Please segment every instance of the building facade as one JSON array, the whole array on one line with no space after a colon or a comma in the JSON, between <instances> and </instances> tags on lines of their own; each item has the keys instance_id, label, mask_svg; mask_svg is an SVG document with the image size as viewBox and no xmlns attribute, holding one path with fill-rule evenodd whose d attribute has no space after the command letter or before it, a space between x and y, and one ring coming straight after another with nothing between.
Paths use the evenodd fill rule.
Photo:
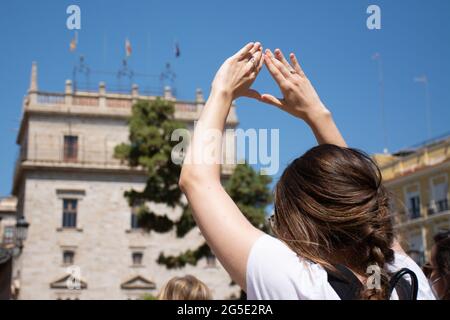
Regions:
<instances>
[{"instance_id":1,"label":"building facade","mask_svg":"<svg viewBox=\"0 0 450 320\"><path fill-rule=\"evenodd\" d=\"M13 193L17 198L17 216L24 216L29 223L28 235L22 253L14 264L13 279L19 299L138 299L147 294L155 296L161 287L173 276L192 274L206 283L211 289L215 298L228 298L239 293L239 288L231 283L231 279L214 257L200 260L196 267L189 265L181 269L169 270L155 261L162 251L167 255L176 255L188 249L196 249L204 240L197 227L181 239L176 238L175 231L164 233L146 232L139 228L136 217L124 196L124 192L133 188L137 190L144 188L146 181L145 171L129 167L113 157L115 145L128 141L127 117L131 116L131 105L138 100L151 100L157 97L140 95L138 88L135 84L129 94L110 93L106 91L105 83L101 83L97 92L73 92L71 80L67 80L64 93L49 93L38 90L37 65L33 64L29 91L24 100L21 124L17 139L21 151L14 172ZM198 89L195 101L180 101L172 96L170 88L165 87L164 98L173 101L175 105L175 118L186 123L191 130L204 104L202 93ZM170 209L162 205L152 205L157 212L176 219L181 213L181 209ZM227 120L227 127L234 128L238 124L234 105ZM233 142L227 141L227 158L234 155ZM232 165L222 167L224 180L232 171Z\"/></svg>"},{"instance_id":2,"label":"building facade","mask_svg":"<svg viewBox=\"0 0 450 320\"><path fill-rule=\"evenodd\" d=\"M429 261L434 235L440 231L450 229L449 187L450 169L450 135L424 144L419 147L389 155L376 155L375 159L378 163L382 172L385 185L391 192L393 196L392 206L393 220L399 237L404 247L419 264Z\"/></svg>"}]
</instances>

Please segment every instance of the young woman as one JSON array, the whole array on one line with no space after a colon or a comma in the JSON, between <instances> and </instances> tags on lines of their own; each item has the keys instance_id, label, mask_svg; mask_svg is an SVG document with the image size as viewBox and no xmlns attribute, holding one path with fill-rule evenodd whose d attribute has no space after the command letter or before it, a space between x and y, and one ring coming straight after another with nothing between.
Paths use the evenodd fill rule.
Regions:
<instances>
[{"instance_id":1,"label":"young woman","mask_svg":"<svg viewBox=\"0 0 450 320\"><path fill-rule=\"evenodd\" d=\"M330 112L323 104L301 68L294 54L290 55L290 64L279 50L274 53L267 49L264 55L260 43L249 43L233 56L226 60L217 73L211 87L211 93L199 119L181 172L180 185L194 211L194 217L208 243L232 278L247 294L248 299L337 299L341 298L329 283L327 270L336 270L337 265L343 266L362 283L355 298L388 299L388 273L406 267L414 271L419 279L418 299L432 299L433 295L426 279L419 267L403 253L394 251L394 238L388 211L387 194L382 184L379 170L369 157L358 151L348 148L333 120ZM265 234L250 224L223 188L220 181L220 160L221 140L216 133L222 132L232 101L240 96L248 96L273 105L305 121L313 130L319 145L294 161L286 168L275 190L273 230L277 238ZM282 99L249 89L264 63L284 94ZM367 268L376 265L381 269L380 285L372 287L362 285L368 279ZM208 155L215 154L205 162L205 144L208 144ZM394 290L392 298L399 298Z\"/></svg>"}]
</instances>

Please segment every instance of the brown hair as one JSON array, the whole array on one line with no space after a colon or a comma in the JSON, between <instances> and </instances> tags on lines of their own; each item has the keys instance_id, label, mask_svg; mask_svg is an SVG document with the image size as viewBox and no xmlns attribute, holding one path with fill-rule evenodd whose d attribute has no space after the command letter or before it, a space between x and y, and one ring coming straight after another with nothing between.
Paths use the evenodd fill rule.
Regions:
<instances>
[{"instance_id":1,"label":"brown hair","mask_svg":"<svg viewBox=\"0 0 450 320\"><path fill-rule=\"evenodd\" d=\"M433 265L434 265L438 274L441 278L443 285L443 293L440 299L445 300L450 300L450 230L445 232L441 232L435 235L434 238L435 243L434 258L433 256L434 261Z\"/></svg>"},{"instance_id":2,"label":"brown hair","mask_svg":"<svg viewBox=\"0 0 450 320\"><path fill-rule=\"evenodd\" d=\"M275 211L273 227L274 234L300 256L334 271L333 264L343 264L359 275L366 275L366 270L369 265L377 265L381 270L381 284L379 289L369 289L366 285L360 295L364 299L388 299L389 283L385 265L393 261L395 252L391 249L393 242L393 229L388 210L388 194L381 182L382 178L379 168L370 157L358 150L325 144L313 148L292 162L285 170L275 188Z\"/></svg>"},{"instance_id":3,"label":"brown hair","mask_svg":"<svg viewBox=\"0 0 450 320\"><path fill-rule=\"evenodd\" d=\"M210 291L208 287L201 281L195 277L191 275L187 275L183 277L175 277L168 281L168 282L162 289L158 296L158 300L211 300L212 296Z\"/></svg>"}]
</instances>

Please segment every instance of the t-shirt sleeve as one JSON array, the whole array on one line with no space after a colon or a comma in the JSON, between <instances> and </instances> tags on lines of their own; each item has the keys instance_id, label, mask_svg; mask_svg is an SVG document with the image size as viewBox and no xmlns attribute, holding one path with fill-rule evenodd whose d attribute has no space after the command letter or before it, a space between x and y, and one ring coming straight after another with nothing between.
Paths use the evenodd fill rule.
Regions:
<instances>
[{"instance_id":1,"label":"t-shirt sleeve","mask_svg":"<svg viewBox=\"0 0 450 320\"><path fill-rule=\"evenodd\" d=\"M268 235L262 235L254 244L249 255L247 266L246 278L247 290L247 299L252 300L276 300L280 299L287 300L312 299L318 298L333 299L340 299L329 286L327 280L327 274L322 268L299 257L281 241Z\"/></svg>"}]
</instances>

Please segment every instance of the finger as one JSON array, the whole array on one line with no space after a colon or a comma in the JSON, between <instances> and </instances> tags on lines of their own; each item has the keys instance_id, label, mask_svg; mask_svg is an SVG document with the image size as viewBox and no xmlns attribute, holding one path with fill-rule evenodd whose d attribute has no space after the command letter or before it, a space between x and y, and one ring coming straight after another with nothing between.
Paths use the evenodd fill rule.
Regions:
<instances>
[{"instance_id":1,"label":"finger","mask_svg":"<svg viewBox=\"0 0 450 320\"><path fill-rule=\"evenodd\" d=\"M249 74L250 73L253 75L254 72L255 74L259 71L258 68L259 67L262 56L262 52L263 51L259 50L250 58L245 67L245 74Z\"/></svg>"},{"instance_id":2,"label":"finger","mask_svg":"<svg viewBox=\"0 0 450 320\"><path fill-rule=\"evenodd\" d=\"M264 61L270 73L277 83L279 85L283 84L286 80L282 73L281 73L275 65L272 58L270 56L270 50L266 50L266 54L264 56Z\"/></svg>"},{"instance_id":3,"label":"finger","mask_svg":"<svg viewBox=\"0 0 450 320\"><path fill-rule=\"evenodd\" d=\"M259 42L256 42L253 46L249 51L249 55L253 55L260 49L261 45Z\"/></svg>"},{"instance_id":4,"label":"finger","mask_svg":"<svg viewBox=\"0 0 450 320\"><path fill-rule=\"evenodd\" d=\"M293 67L301 76L303 76L305 75L294 53L291 53L290 55L290 59Z\"/></svg>"},{"instance_id":5,"label":"finger","mask_svg":"<svg viewBox=\"0 0 450 320\"><path fill-rule=\"evenodd\" d=\"M285 58L281 50L279 49L275 49L274 54L275 52L275 58L283 64L288 70L292 69L292 67L289 63Z\"/></svg>"},{"instance_id":6,"label":"finger","mask_svg":"<svg viewBox=\"0 0 450 320\"><path fill-rule=\"evenodd\" d=\"M253 42L250 42L240 49L233 57L237 58L238 59L242 59L246 57L246 56L252 48L253 48L254 44Z\"/></svg>"},{"instance_id":7,"label":"finger","mask_svg":"<svg viewBox=\"0 0 450 320\"><path fill-rule=\"evenodd\" d=\"M262 68L264 64L264 58L265 60L264 55L265 57L264 52L263 54L261 49L261 57L258 67L258 71L257 69L258 73L259 73Z\"/></svg>"},{"instance_id":8,"label":"finger","mask_svg":"<svg viewBox=\"0 0 450 320\"><path fill-rule=\"evenodd\" d=\"M290 66L288 70L287 66L286 68L283 63L278 60L269 50L271 59L272 59L273 63L282 74L283 75L285 79L289 79L292 75L290 71Z\"/></svg>"},{"instance_id":9,"label":"finger","mask_svg":"<svg viewBox=\"0 0 450 320\"><path fill-rule=\"evenodd\" d=\"M280 108L283 108L284 104L284 99L278 98L270 94L262 94L260 100L265 103L273 105Z\"/></svg>"},{"instance_id":10,"label":"finger","mask_svg":"<svg viewBox=\"0 0 450 320\"><path fill-rule=\"evenodd\" d=\"M253 89L249 89L242 95L244 96L258 100L261 100L261 94L257 91Z\"/></svg>"}]
</instances>

